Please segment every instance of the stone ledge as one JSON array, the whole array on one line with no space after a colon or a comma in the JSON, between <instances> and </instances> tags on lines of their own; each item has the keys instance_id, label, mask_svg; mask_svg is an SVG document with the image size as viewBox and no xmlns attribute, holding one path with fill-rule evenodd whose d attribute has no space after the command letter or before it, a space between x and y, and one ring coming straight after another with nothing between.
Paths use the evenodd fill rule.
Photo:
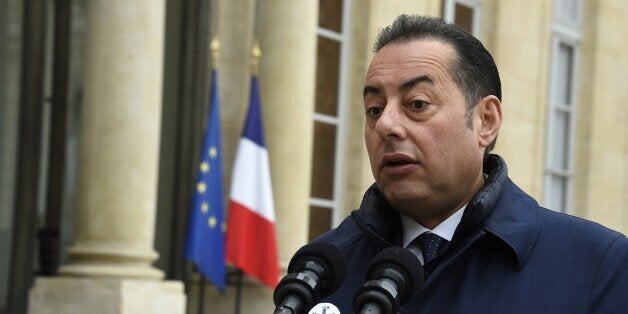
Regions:
<instances>
[{"instance_id":1,"label":"stone ledge","mask_svg":"<svg viewBox=\"0 0 628 314\"><path fill-rule=\"evenodd\" d=\"M134 264L123 264L101 263L94 262L92 263L75 263L60 267L59 273L63 276L66 275L69 277L77 276L82 277L91 277L96 278L105 277L123 279L138 279L159 280L163 279L164 275L163 271L154 267L148 265Z\"/></svg>"},{"instance_id":2,"label":"stone ledge","mask_svg":"<svg viewBox=\"0 0 628 314\"><path fill-rule=\"evenodd\" d=\"M76 313L111 314L152 313L159 314L163 313L184 314L186 305L183 283L176 281L166 281L106 278L88 278L62 276L58 277L37 277L34 286L30 289L28 314Z\"/></svg>"}]
</instances>

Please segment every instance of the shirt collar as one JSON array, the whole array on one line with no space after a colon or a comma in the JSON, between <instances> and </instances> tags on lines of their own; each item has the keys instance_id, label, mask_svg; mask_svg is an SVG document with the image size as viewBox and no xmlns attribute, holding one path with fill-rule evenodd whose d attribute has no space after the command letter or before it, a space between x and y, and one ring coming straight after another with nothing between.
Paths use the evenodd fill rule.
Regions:
<instances>
[{"instance_id":1,"label":"shirt collar","mask_svg":"<svg viewBox=\"0 0 628 314\"><path fill-rule=\"evenodd\" d=\"M426 232L431 232L449 241L451 241L455 231L462 218L466 205L431 230L425 227L411 217L404 214L400 214L403 233L403 247L407 247L416 237Z\"/></svg>"}]
</instances>

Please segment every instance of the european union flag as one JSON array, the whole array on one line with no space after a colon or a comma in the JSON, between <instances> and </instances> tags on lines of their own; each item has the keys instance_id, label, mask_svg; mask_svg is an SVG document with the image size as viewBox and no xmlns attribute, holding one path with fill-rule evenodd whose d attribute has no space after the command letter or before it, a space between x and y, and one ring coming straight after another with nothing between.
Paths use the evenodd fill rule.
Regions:
<instances>
[{"instance_id":1,"label":"european union flag","mask_svg":"<svg viewBox=\"0 0 628 314\"><path fill-rule=\"evenodd\" d=\"M191 209L186 246L186 257L196 263L201 273L222 292L224 292L226 283L225 270L224 245L226 226L224 219L224 209L222 179L221 136L220 110L217 83L217 74L214 69L211 74L211 80L210 121L203 142L197 180Z\"/></svg>"}]
</instances>

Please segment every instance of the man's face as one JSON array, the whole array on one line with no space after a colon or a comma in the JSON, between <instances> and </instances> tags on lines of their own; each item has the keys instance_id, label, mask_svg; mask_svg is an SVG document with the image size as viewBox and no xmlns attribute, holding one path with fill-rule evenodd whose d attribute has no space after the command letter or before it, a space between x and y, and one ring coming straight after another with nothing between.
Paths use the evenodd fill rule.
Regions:
<instances>
[{"instance_id":1,"label":"man's face","mask_svg":"<svg viewBox=\"0 0 628 314\"><path fill-rule=\"evenodd\" d=\"M373 58L365 79L364 106L366 115L365 128L365 140L373 174L382 192L393 207L417 220L427 227L433 227L467 203L483 184L482 163L484 149L480 143L478 132L482 123L475 111L472 117L473 130L466 125L466 105L464 95L451 76L449 70L456 52L450 45L434 40L414 40L406 43L391 43L383 47Z\"/></svg>"}]
</instances>

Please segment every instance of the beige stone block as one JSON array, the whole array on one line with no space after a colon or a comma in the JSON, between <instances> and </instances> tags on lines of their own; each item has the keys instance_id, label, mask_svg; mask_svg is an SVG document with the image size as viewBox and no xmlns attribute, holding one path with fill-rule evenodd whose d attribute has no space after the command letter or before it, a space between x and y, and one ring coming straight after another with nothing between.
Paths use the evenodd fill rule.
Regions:
<instances>
[{"instance_id":1,"label":"beige stone block","mask_svg":"<svg viewBox=\"0 0 628 314\"><path fill-rule=\"evenodd\" d=\"M580 85L582 89L578 123L579 135L578 160L576 194L576 214L598 222L624 233L628 232L628 145L628 125L624 122L628 116L628 110L625 104L628 100L628 91L625 87L625 83L628 79L628 43L620 36L612 36L614 30L623 28L626 23L624 18L628 12L628 5L619 1L598 1L587 3L582 57L583 65Z\"/></svg>"},{"instance_id":2,"label":"beige stone block","mask_svg":"<svg viewBox=\"0 0 628 314\"><path fill-rule=\"evenodd\" d=\"M316 67L318 5L318 1L282 1L264 1L261 9L259 27L262 55L259 72L261 97L274 194L275 198L276 228L279 247L279 261L287 263L296 250L307 242L307 227L309 223L309 204L311 177L311 169Z\"/></svg>"},{"instance_id":3,"label":"beige stone block","mask_svg":"<svg viewBox=\"0 0 628 314\"><path fill-rule=\"evenodd\" d=\"M503 156L508 164L509 174L519 186L539 200L542 193L545 140L549 58L550 58L551 18L551 3L544 1L517 1L501 1L488 7L494 11L484 12L487 19L493 27L484 33L483 40L487 44L487 49L493 54L499 70L502 82L502 108L504 119L497 143L495 152Z\"/></svg>"},{"instance_id":4,"label":"beige stone block","mask_svg":"<svg viewBox=\"0 0 628 314\"><path fill-rule=\"evenodd\" d=\"M405 14L414 14L434 16L440 16L440 1L436 0L421 1L411 0L405 0L385 1L373 0L369 2L370 7L369 12L369 21L366 29L368 33L368 42L372 45L374 42L380 29L391 24L398 15ZM372 46L368 46L370 51Z\"/></svg>"},{"instance_id":5,"label":"beige stone block","mask_svg":"<svg viewBox=\"0 0 628 314\"><path fill-rule=\"evenodd\" d=\"M168 314L185 313L186 299L182 283L175 281L162 281L118 279L83 278L75 277L38 277L30 292L28 314L71 314L76 313L111 314L160 313Z\"/></svg>"}]
</instances>

